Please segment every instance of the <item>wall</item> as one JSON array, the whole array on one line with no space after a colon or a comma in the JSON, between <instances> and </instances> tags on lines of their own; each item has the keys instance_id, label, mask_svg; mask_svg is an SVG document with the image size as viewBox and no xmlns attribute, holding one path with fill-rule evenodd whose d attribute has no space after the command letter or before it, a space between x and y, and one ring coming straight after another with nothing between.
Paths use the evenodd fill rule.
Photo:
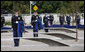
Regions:
<instances>
[{"instance_id":1,"label":"wall","mask_svg":"<svg viewBox=\"0 0 85 52\"><path fill-rule=\"evenodd\" d=\"M22 18L23 17L26 24L29 25L30 25L31 20L31 16L28 14L22 14ZM54 17L54 22L52 23L56 24L57 23L58 24L59 23L59 19L58 14L54 14L56 13L52 14ZM12 14L7 14L9 15L4 15L6 23L7 22L11 22L11 20ZM40 14L40 15L42 18L42 24L43 22L43 18L45 14ZM80 22L83 24L84 24L84 22ZM49 14L46 15L49 16ZM70 18L72 19L72 17ZM82 18L82 17L81 16L81 18ZM72 21L73 20L71 20L71 21ZM83 19L83 21L84 21L84 20Z\"/></svg>"}]
</instances>

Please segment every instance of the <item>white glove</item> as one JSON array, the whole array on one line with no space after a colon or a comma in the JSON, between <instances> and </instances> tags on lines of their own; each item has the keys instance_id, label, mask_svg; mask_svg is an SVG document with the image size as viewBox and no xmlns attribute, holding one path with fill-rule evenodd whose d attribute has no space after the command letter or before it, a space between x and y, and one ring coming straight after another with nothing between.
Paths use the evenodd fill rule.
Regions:
<instances>
[{"instance_id":1,"label":"white glove","mask_svg":"<svg viewBox=\"0 0 85 52\"><path fill-rule=\"evenodd\" d=\"M5 24L2 25L5 26Z\"/></svg>"},{"instance_id":2,"label":"white glove","mask_svg":"<svg viewBox=\"0 0 85 52\"><path fill-rule=\"evenodd\" d=\"M13 28L10 29L13 30Z\"/></svg>"},{"instance_id":3,"label":"white glove","mask_svg":"<svg viewBox=\"0 0 85 52\"><path fill-rule=\"evenodd\" d=\"M20 20L20 17L17 18Z\"/></svg>"},{"instance_id":4,"label":"white glove","mask_svg":"<svg viewBox=\"0 0 85 52\"><path fill-rule=\"evenodd\" d=\"M32 26L31 26L32 28L34 27Z\"/></svg>"},{"instance_id":5,"label":"white glove","mask_svg":"<svg viewBox=\"0 0 85 52\"><path fill-rule=\"evenodd\" d=\"M15 22L18 23L18 21Z\"/></svg>"},{"instance_id":6,"label":"white glove","mask_svg":"<svg viewBox=\"0 0 85 52\"><path fill-rule=\"evenodd\" d=\"M37 21L37 20L36 19L36 21Z\"/></svg>"},{"instance_id":7,"label":"white glove","mask_svg":"<svg viewBox=\"0 0 85 52\"><path fill-rule=\"evenodd\" d=\"M44 23L43 24L44 26Z\"/></svg>"}]
</instances>

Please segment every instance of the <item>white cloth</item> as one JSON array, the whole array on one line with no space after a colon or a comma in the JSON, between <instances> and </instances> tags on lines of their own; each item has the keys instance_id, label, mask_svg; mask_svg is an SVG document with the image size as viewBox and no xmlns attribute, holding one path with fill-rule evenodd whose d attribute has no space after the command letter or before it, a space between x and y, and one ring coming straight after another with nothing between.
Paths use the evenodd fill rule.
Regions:
<instances>
[{"instance_id":1,"label":"white cloth","mask_svg":"<svg viewBox=\"0 0 85 52\"><path fill-rule=\"evenodd\" d=\"M84 19L81 19L80 22L81 25L84 25Z\"/></svg>"}]
</instances>

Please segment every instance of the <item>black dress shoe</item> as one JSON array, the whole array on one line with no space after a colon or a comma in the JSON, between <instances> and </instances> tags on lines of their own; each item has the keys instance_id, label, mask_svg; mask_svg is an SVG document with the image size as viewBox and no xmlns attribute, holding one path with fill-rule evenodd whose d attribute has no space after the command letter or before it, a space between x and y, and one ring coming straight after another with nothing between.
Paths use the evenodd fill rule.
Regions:
<instances>
[{"instance_id":1,"label":"black dress shoe","mask_svg":"<svg viewBox=\"0 0 85 52\"><path fill-rule=\"evenodd\" d=\"M14 47L19 47L19 45L15 45Z\"/></svg>"},{"instance_id":2,"label":"black dress shoe","mask_svg":"<svg viewBox=\"0 0 85 52\"><path fill-rule=\"evenodd\" d=\"M19 45L14 45L14 47L19 47Z\"/></svg>"}]
</instances>

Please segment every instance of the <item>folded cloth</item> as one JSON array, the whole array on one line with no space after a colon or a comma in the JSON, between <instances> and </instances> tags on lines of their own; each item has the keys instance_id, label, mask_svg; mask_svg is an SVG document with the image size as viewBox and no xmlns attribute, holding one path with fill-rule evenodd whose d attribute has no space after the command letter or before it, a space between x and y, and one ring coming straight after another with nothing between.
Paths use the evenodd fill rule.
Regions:
<instances>
[{"instance_id":1,"label":"folded cloth","mask_svg":"<svg viewBox=\"0 0 85 52\"><path fill-rule=\"evenodd\" d=\"M38 26L39 31L40 29L44 29L43 28L42 24L41 19L39 19L37 20Z\"/></svg>"},{"instance_id":2,"label":"folded cloth","mask_svg":"<svg viewBox=\"0 0 85 52\"><path fill-rule=\"evenodd\" d=\"M17 28L17 33L18 37L22 37L22 33L24 32L24 25L23 21L18 21Z\"/></svg>"}]
</instances>

